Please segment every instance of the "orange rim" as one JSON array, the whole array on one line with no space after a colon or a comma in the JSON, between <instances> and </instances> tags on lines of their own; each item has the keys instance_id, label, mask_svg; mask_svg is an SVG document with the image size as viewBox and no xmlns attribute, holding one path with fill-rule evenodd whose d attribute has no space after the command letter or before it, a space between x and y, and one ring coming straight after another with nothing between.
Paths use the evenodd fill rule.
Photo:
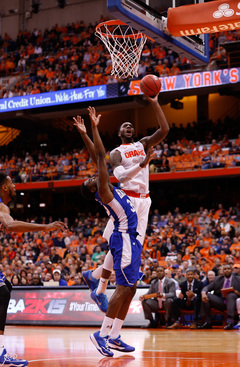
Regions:
<instances>
[{"instance_id":1,"label":"orange rim","mask_svg":"<svg viewBox=\"0 0 240 367\"><path fill-rule=\"evenodd\" d=\"M143 37L147 37L147 38L151 39L151 38L140 32L133 34L127 35L129 34L120 35L116 35L110 34L110 35L106 33L101 30L101 27L105 26L124 25L129 27L132 29L133 29L132 27L125 23L120 20L109 20L111 21L106 21L101 23L96 26L96 32L100 33L103 37L106 37L111 38L109 37L116 38L128 38L135 39Z\"/></svg>"}]
</instances>

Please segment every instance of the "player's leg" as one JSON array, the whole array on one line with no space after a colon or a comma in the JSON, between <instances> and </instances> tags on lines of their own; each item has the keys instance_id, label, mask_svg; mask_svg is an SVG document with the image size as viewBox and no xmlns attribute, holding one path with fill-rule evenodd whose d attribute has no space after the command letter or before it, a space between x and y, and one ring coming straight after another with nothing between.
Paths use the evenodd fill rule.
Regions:
<instances>
[{"instance_id":1,"label":"player's leg","mask_svg":"<svg viewBox=\"0 0 240 367\"><path fill-rule=\"evenodd\" d=\"M121 293L125 292L123 296L124 298L124 302L119 302L118 298L114 299L110 298L109 304L109 308L107 314L113 316L109 312L111 303L112 309L116 310L118 304L118 312L115 316L108 342L109 348L124 352L131 352L135 350L135 348L126 344L121 340L120 331L127 314L131 302L136 292L136 285L139 278L139 269L141 261L141 257L142 247L141 243L133 236L126 234L122 234L123 240L123 247L121 261L118 261L114 256L114 266L116 277L117 283L119 286L119 291L118 295L122 296ZM118 302L113 307L112 303L114 302ZM120 268L118 267L120 264Z\"/></svg>"},{"instance_id":2,"label":"player's leg","mask_svg":"<svg viewBox=\"0 0 240 367\"><path fill-rule=\"evenodd\" d=\"M0 365L3 366L26 366L28 365L28 361L15 358L17 357L15 356L10 356L7 352L4 346L4 333L6 321L8 305L10 300L10 292L7 286L5 285L4 285L0 287Z\"/></svg>"},{"instance_id":3,"label":"player's leg","mask_svg":"<svg viewBox=\"0 0 240 367\"><path fill-rule=\"evenodd\" d=\"M117 349L118 344L118 350L128 352L135 350L134 348L121 341L119 333L128 310L131 301L135 293L137 280L139 275L139 270L142 245L133 237L126 233L114 233L110 239L110 248L113 254L117 286L109 302L109 305L101 327L100 331L93 334L90 337L92 341L101 354L108 356L110 356L109 341L108 337L110 329L113 327L118 340L111 339L113 347L112 349Z\"/></svg>"},{"instance_id":4,"label":"player's leg","mask_svg":"<svg viewBox=\"0 0 240 367\"><path fill-rule=\"evenodd\" d=\"M108 345L108 339L109 332L115 320L114 320L119 311L129 294L131 288L117 285L115 290L109 302L108 308L105 316L100 330L90 335L91 340L99 352L103 355L109 357L113 356L113 352L110 349ZM123 322L121 319L121 327Z\"/></svg>"},{"instance_id":5,"label":"player's leg","mask_svg":"<svg viewBox=\"0 0 240 367\"><path fill-rule=\"evenodd\" d=\"M84 279L87 284L92 291L91 293L91 297L98 306L101 311L105 313L108 307L108 301L106 295L106 290L109 278L112 272L113 268L113 259L112 255L109 250L105 257L103 265L99 267L92 271L90 270L82 273ZM109 220L102 236L109 242L110 237L113 232L113 228L114 228L112 220Z\"/></svg>"},{"instance_id":6,"label":"player's leg","mask_svg":"<svg viewBox=\"0 0 240 367\"><path fill-rule=\"evenodd\" d=\"M136 211L137 212L138 220L137 233L138 231L139 235L137 238L142 245L143 245L145 238L147 226L148 224L149 212L151 204L151 200L149 196L148 198L131 198L131 200Z\"/></svg>"},{"instance_id":7,"label":"player's leg","mask_svg":"<svg viewBox=\"0 0 240 367\"><path fill-rule=\"evenodd\" d=\"M104 288L106 289L107 285L107 281L109 278L113 269L113 261L111 253L109 251L106 256L103 264L92 271L91 270L84 272L83 273L83 277L85 281L89 287L92 291L96 289L98 286L98 281L101 277L103 278L102 285L103 286L100 285L99 289L97 292L97 294L104 292L105 292ZM109 219L109 220L104 231L103 236L109 244L109 240L114 228L112 220ZM103 273L104 277L102 275L103 268L106 271ZM106 282L103 281L106 280Z\"/></svg>"},{"instance_id":8,"label":"player's leg","mask_svg":"<svg viewBox=\"0 0 240 367\"><path fill-rule=\"evenodd\" d=\"M110 349L114 349L123 352L132 352L136 349L135 348L125 343L121 340L121 337L120 332L124 321L128 312L130 304L136 292L136 284L132 287L127 287L130 288L124 302L121 306L118 313L114 319L108 341L108 345Z\"/></svg>"},{"instance_id":9,"label":"player's leg","mask_svg":"<svg viewBox=\"0 0 240 367\"><path fill-rule=\"evenodd\" d=\"M92 286L90 289L92 289L91 297L98 306L102 312L106 312L108 307L108 303L106 295L105 295L109 278L112 272L113 268L113 259L112 255L109 250L105 257L103 265L97 268L93 272L89 271L85 275L83 272L83 277L89 286L90 281ZM113 232L114 227L112 220L109 220L103 234L103 236L108 242ZM93 290L94 284L96 285Z\"/></svg>"}]
</instances>

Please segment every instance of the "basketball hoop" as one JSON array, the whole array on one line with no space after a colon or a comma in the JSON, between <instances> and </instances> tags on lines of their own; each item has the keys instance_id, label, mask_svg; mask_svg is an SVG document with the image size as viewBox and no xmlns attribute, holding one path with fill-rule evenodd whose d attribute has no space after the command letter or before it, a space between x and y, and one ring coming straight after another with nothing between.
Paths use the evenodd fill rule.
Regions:
<instances>
[{"instance_id":1,"label":"basketball hoop","mask_svg":"<svg viewBox=\"0 0 240 367\"><path fill-rule=\"evenodd\" d=\"M96 34L102 41L104 43L110 54L112 63L112 70L111 74L115 77L127 78L128 77L138 76L138 70L139 62L143 48L148 37L140 32L136 31L131 27L125 23L119 20L111 20L98 24L96 28Z\"/></svg>"}]
</instances>

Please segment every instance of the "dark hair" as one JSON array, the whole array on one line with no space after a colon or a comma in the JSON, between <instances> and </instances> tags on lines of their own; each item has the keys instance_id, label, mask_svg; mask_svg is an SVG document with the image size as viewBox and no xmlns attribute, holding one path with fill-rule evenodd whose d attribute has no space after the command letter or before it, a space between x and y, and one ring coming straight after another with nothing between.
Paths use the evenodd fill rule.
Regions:
<instances>
[{"instance_id":1,"label":"dark hair","mask_svg":"<svg viewBox=\"0 0 240 367\"><path fill-rule=\"evenodd\" d=\"M200 271L198 269L194 268L193 271L194 274L198 274L200 277Z\"/></svg>"},{"instance_id":2,"label":"dark hair","mask_svg":"<svg viewBox=\"0 0 240 367\"><path fill-rule=\"evenodd\" d=\"M84 184L86 183L85 182L80 186L80 190L81 194L83 197L84 198L88 200L94 200L95 198L95 193L97 192L92 192L88 186Z\"/></svg>"},{"instance_id":3,"label":"dark hair","mask_svg":"<svg viewBox=\"0 0 240 367\"><path fill-rule=\"evenodd\" d=\"M11 278L11 283L13 283L13 278L16 277L17 277L18 281L18 285L21 285L21 279L19 275L15 273L14 273Z\"/></svg>"},{"instance_id":4,"label":"dark hair","mask_svg":"<svg viewBox=\"0 0 240 367\"><path fill-rule=\"evenodd\" d=\"M0 186L4 185L4 183L5 183L7 178L7 174L4 172L0 172Z\"/></svg>"},{"instance_id":5,"label":"dark hair","mask_svg":"<svg viewBox=\"0 0 240 367\"><path fill-rule=\"evenodd\" d=\"M190 272L193 272L194 273L195 268L192 268L190 267L186 269L186 274Z\"/></svg>"}]
</instances>

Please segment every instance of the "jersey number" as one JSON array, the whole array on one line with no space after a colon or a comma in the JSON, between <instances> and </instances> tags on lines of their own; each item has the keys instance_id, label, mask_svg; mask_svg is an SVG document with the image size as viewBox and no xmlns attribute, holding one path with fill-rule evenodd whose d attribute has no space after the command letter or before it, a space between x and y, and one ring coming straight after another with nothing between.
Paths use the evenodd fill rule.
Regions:
<instances>
[{"instance_id":1,"label":"jersey number","mask_svg":"<svg viewBox=\"0 0 240 367\"><path fill-rule=\"evenodd\" d=\"M129 205L130 205L131 209L132 212L136 212L134 207L132 203L128 198L127 200L126 200Z\"/></svg>"}]
</instances>

